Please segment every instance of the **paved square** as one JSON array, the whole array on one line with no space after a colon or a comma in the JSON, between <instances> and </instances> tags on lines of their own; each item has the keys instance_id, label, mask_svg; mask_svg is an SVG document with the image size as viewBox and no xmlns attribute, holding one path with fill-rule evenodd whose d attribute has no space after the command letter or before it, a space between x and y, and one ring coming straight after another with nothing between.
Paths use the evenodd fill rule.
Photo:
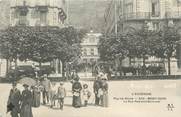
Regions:
<instances>
[{"instance_id":1,"label":"paved square","mask_svg":"<svg viewBox=\"0 0 181 117\"><path fill-rule=\"evenodd\" d=\"M45 106L41 105L41 107L37 108L33 108L33 113L34 117L177 117L180 115L181 105L181 80L148 80L140 81L142 80L138 81L109 81L109 107L107 108L97 107L93 105L94 100L94 96L92 95L90 100L89 101L90 106L77 109L76 109L71 106L72 101L71 94L70 89L71 91L71 83L65 83L65 86L68 92L68 96L65 100L65 104L63 112L57 108L53 109L49 108L49 106ZM128 98L133 98L132 93L151 93L152 98L153 97L163 97L167 98L159 103L134 103L136 102L130 103L123 103L123 101L118 99L127 97ZM6 105L9 93L11 86L10 84L0 84L0 112L2 115L2 117L10 117L9 114L6 114ZM168 107L167 109L168 104L173 104L174 106L173 111L168 111ZM92 82L86 82L89 86L90 90L92 90ZM18 85L18 89L22 89L22 85ZM85 83L85 82L81 80L82 84ZM144 96L139 96L142 97L146 97Z\"/></svg>"}]
</instances>

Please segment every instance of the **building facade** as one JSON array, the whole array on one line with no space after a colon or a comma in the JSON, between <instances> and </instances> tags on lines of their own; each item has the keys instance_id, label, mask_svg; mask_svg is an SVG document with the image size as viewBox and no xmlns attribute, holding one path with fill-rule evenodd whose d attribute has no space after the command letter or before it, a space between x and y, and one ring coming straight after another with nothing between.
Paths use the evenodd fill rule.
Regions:
<instances>
[{"instance_id":1,"label":"building facade","mask_svg":"<svg viewBox=\"0 0 181 117\"><path fill-rule=\"evenodd\" d=\"M34 26L60 26L60 28L63 24L63 21L60 17L61 13L64 13L64 8L65 4L64 0L11 0L10 21L11 26L19 25Z\"/></svg>"},{"instance_id":2,"label":"building facade","mask_svg":"<svg viewBox=\"0 0 181 117\"><path fill-rule=\"evenodd\" d=\"M93 68L98 61L100 57L99 54L98 50L98 46L100 38L100 36L103 34L99 33L94 33L92 30L91 32L86 34L86 35L83 39L81 44L82 50L82 54L80 62L83 66L79 68L83 68L78 72L80 72L80 76L83 77L89 77L89 78L91 77L93 72Z\"/></svg>"},{"instance_id":3,"label":"building facade","mask_svg":"<svg viewBox=\"0 0 181 117\"><path fill-rule=\"evenodd\" d=\"M109 24L108 22L107 28L105 28L106 32L111 33L116 33L123 32L127 33L129 32L133 32L141 28L146 25L148 28L148 30L158 30L162 29L164 25L173 26L177 29L178 33L181 34L181 1L179 0L112 0L112 2L114 2L112 6L113 8L108 11L112 12L114 18L118 18L116 20L112 18L113 22L114 23L110 23L111 20L108 20ZM179 64L181 60L179 59L172 59L172 63L171 65L173 74L180 74ZM106 17L106 19L111 19L110 17ZM164 67L167 68L167 62ZM115 4L118 2L120 4ZM150 57L149 59L146 61L149 61ZM155 61L155 58L154 60L151 61ZM106 13L108 13L107 10Z\"/></svg>"},{"instance_id":4,"label":"building facade","mask_svg":"<svg viewBox=\"0 0 181 117\"><path fill-rule=\"evenodd\" d=\"M53 27L57 27L61 28L64 27L64 21L66 18L66 14L64 10L65 8L65 0L11 0L10 3L10 26L31 26L35 27L38 26L42 27L46 26ZM62 64L60 60L54 60L53 62L49 63L41 64L44 65L51 65L55 70L55 74L60 75L62 74ZM20 66L28 65L32 65L33 64L37 65L39 64L32 61L28 61L24 62L18 61L17 65L18 64Z\"/></svg>"}]
</instances>

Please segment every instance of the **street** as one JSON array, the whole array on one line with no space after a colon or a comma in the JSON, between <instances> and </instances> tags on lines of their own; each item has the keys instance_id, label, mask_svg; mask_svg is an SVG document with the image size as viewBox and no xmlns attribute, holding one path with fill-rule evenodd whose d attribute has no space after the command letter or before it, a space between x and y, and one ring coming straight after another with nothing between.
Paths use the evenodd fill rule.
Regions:
<instances>
[{"instance_id":1,"label":"street","mask_svg":"<svg viewBox=\"0 0 181 117\"><path fill-rule=\"evenodd\" d=\"M181 80L144 80L142 81L109 81L109 106L108 108L98 107L93 105L94 99L94 95L92 94L91 98L90 98L88 107L84 107L76 109L71 106L72 101L71 94L70 89L71 91L71 83L65 83L65 86L68 93L68 95L65 99L65 101L64 110L60 110L58 107L53 109L49 108L49 106L45 106L41 105L41 107L37 108L33 108L33 113L34 117L61 117L59 116L66 117L176 117L180 114L181 106L181 90L180 92L181 86ZM125 98L130 98L134 97L133 93L151 93L150 97L159 97L164 99L159 102L160 103L143 103L145 102L140 103L132 102L124 103L121 99L127 97ZM11 89L11 84L0 84L0 116L2 113L2 117L10 117L10 115L6 113L6 105L9 93L10 87ZM174 109L173 107L171 111L167 106L169 104L174 104ZM92 90L92 82L87 82L85 83L89 84L89 89ZM22 90L22 86L18 83L18 88ZM148 95L142 95L140 94L140 97L145 97ZM80 82L83 84L86 82L82 81ZM58 82L57 85L58 87Z\"/></svg>"}]
</instances>

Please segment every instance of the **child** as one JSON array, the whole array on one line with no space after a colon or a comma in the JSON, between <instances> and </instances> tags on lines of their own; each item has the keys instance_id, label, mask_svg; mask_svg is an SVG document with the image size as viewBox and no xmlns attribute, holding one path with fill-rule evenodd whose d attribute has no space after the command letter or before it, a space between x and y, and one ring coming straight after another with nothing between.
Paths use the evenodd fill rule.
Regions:
<instances>
[{"instance_id":1,"label":"child","mask_svg":"<svg viewBox=\"0 0 181 117\"><path fill-rule=\"evenodd\" d=\"M85 84L83 86L82 94L84 105L85 106L87 106L89 98L90 98L91 94L92 93L88 90L88 86L89 85Z\"/></svg>"},{"instance_id":2,"label":"child","mask_svg":"<svg viewBox=\"0 0 181 117\"><path fill-rule=\"evenodd\" d=\"M57 96L59 100L60 107L61 111L62 109L63 111L64 99L66 95L66 91L64 87L63 86L63 82L61 82L59 87L58 88Z\"/></svg>"}]
</instances>

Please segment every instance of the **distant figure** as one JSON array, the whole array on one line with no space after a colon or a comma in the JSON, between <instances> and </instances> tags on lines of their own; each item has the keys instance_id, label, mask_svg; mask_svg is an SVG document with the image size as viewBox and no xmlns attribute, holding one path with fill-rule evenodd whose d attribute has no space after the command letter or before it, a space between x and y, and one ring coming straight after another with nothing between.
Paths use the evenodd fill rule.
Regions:
<instances>
[{"instance_id":1,"label":"distant figure","mask_svg":"<svg viewBox=\"0 0 181 117\"><path fill-rule=\"evenodd\" d=\"M66 90L63 85L63 82L61 82L59 87L58 88L57 96L59 100L60 108L62 111L63 109L64 103L64 99L66 96Z\"/></svg>"},{"instance_id":2,"label":"distant figure","mask_svg":"<svg viewBox=\"0 0 181 117\"><path fill-rule=\"evenodd\" d=\"M107 79L106 78L102 78L102 84L100 90L99 94L100 92L100 103L102 107L108 107L108 86Z\"/></svg>"},{"instance_id":3,"label":"distant figure","mask_svg":"<svg viewBox=\"0 0 181 117\"><path fill-rule=\"evenodd\" d=\"M90 98L91 94L92 93L88 90L88 86L89 85L85 84L84 83L82 93L82 97L84 104L84 106L87 106L89 98Z\"/></svg>"},{"instance_id":4,"label":"distant figure","mask_svg":"<svg viewBox=\"0 0 181 117\"><path fill-rule=\"evenodd\" d=\"M8 105L7 108L8 106L7 112L10 111L11 111L11 117L19 117L19 115L18 115L20 112L20 108L21 94L19 90L17 88L17 84L15 83L12 84L12 90L11 88L10 92L7 104Z\"/></svg>"},{"instance_id":5,"label":"distant figure","mask_svg":"<svg viewBox=\"0 0 181 117\"><path fill-rule=\"evenodd\" d=\"M30 87L26 84L24 84L23 87L25 88L22 93L22 99L21 108L20 117L33 117L32 110L32 96L31 91L27 88Z\"/></svg>"},{"instance_id":6,"label":"distant figure","mask_svg":"<svg viewBox=\"0 0 181 117\"><path fill-rule=\"evenodd\" d=\"M72 86L73 98L73 104L72 102L73 107L78 108L82 107L81 106L81 100L80 95L82 88L80 81L79 83L79 78L78 77L73 80L75 80Z\"/></svg>"},{"instance_id":7,"label":"distant figure","mask_svg":"<svg viewBox=\"0 0 181 117\"><path fill-rule=\"evenodd\" d=\"M32 96L32 106L35 107L39 107L40 105L40 94L41 96L39 86L35 86L33 87Z\"/></svg>"},{"instance_id":8,"label":"distant figure","mask_svg":"<svg viewBox=\"0 0 181 117\"><path fill-rule=\"evenodd\" d=\"M51 105L50 107L53 108L54 105L55 107L55 101L57 90L55 81L54 83L51 83L50 93L50 97Z\"/></svg>"},{"instance_id":9,"label":"distant figure","mask_svg":"<svg viewBox=\"0 0 181 117\"><path fill-rule=\"evenodd\" d=\"M95 105L98 106L99 105L100 97L98 96L98 92L101 87L101 83L102 83L99 75L98 75L95 80L93 85L93 89L95 96Z\"/></svg>"},{"instance_id":10,"label":"distant figure","mask_svg":"<svg viewBox=\"0 0 181 117\"><path fill-rule=\"evenodd\" d=\"M50 92L51 84L50 80L47 79L47 77L44 77L44 80L42 81L43 89L43 104L49 103Z\"/></svg>"}]
</instances>

